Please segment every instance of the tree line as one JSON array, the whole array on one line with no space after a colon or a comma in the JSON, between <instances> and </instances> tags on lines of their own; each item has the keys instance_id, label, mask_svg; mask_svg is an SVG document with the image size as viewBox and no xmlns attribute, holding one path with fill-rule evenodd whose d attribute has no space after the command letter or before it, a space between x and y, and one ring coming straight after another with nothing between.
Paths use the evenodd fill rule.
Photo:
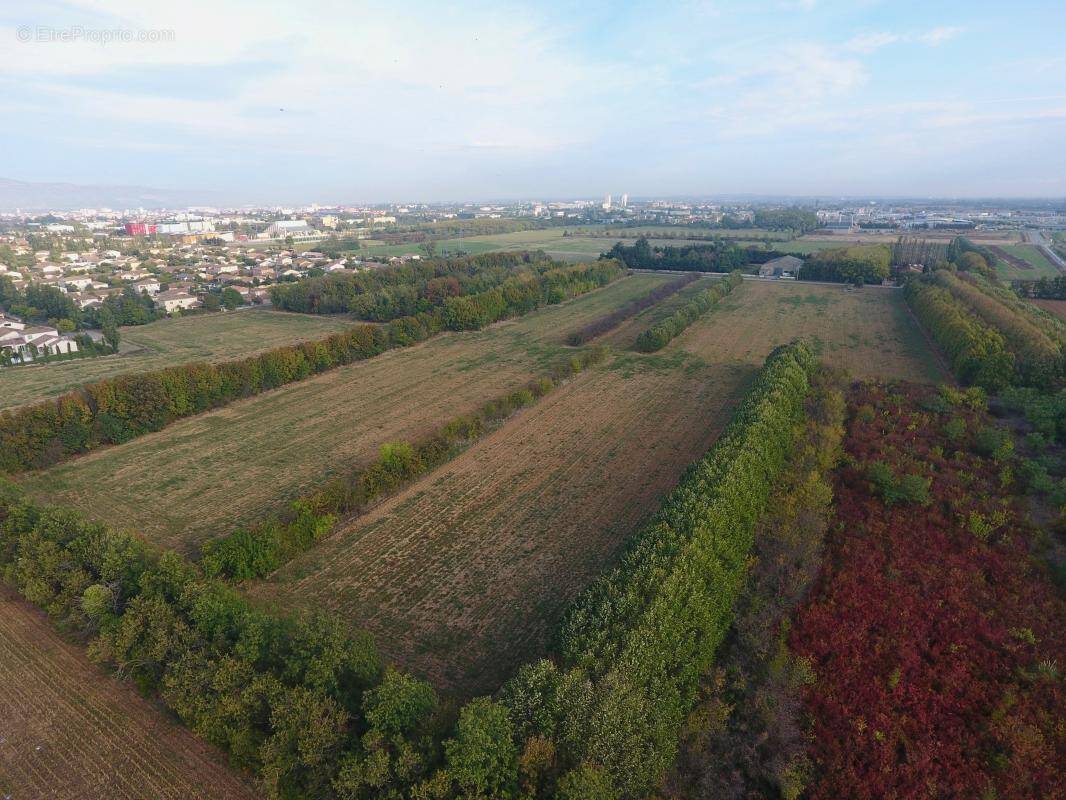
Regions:
<instances>
[{"instance_id":1,"label":"tree line","mask_svg":"<svg viewBox=\"0 0 1066 800\"><path fill-rule=\"evenodd\" d=\"M1013 355L1016 374L1010 383L1033 386L1048 387L1063 374L1063 357L1060 339L1056 339L1034 322L1016 300L1013 307L999 298L995 287L984 284L981 278L939 269L931 278L936 284L946 289L969 310L1002 335L1007 347Z\"/></svg>"},{"instance_id":2,"label":"tree line","mask_svg":"<svg viewBox=\"0 0 1066 800\"><path fill-rule=\"evenodd\" d=\"M522 387L490 401L475 413L453 418L432 435L417 443L388 443L382 446L378 459L367 466L332 479L319 489L292 502L285 514L248 528L243 528L206 543L202 550L201 564L207 573L239 581L265 577L331 532L337 519L359 514L370 504L442 465L515 412L534 403L574 376L606 357L606 348L598 347L576 353L542 377Z\"/></svg>"},{"instance_id":3,"label":"tree line","mask_svg":"<svg viewBox=\"0 0 1066 800\"><path fill-rule=\"evenodd\" d=\"M448 296L450 286L484 274L497 274L496 282L501 282L507 273L553 263L542 251L523 252L492 253L451 259L423 259L356 273L336 272L293 282L275 284L270 290L272 301L276 308L289 311L326 314L354 312L372 313L375 304L359 298L365 295L390 289L399 296L403 296L401 289L414 290L416 299L420 290L431 299L436 294ZM378 319L390 319L408 312L386 310ZM474 283L468 291L478 292L490 287ZM430 281L453 278L454 282L445 281L434 284L433 288L426 289ZM409 313L430 310L431 304L411 309Z\"/></svg>"},{"instance_id":4,"label":"tree line","mask_svg":"<svg viewBox=\"0 0 1066 800\"><path fill-rule=\"evenodd\" d=\"M755 263L762 263L780 254L775 252L750 248L742 248L732 242L718 240L712 243L675 246L651 246L647 238L642 236L632 245L626 245L619 241L600 258L617 260L634 269L709 272L728 272Z\"/></svg>"},{"instance_id":5,"label":"tree line","mask_svg":"<svg viewBox=\"0 0 1066 800\"><path fill-rule=\"evenodd\" d=\"M152 431L160 430L171 422L338 367L378 355L388 349L412 345L445 330L471 330L600 287L623 275L621 267L609 261L556 267L509 290L494 289L466 298L452 298L462 304L398 319L382 326L361 324L322 339L277 348L241 359L216 363L193 363L147 372L118 376L84 386L54 399L0 413L0 471L14 472L46 467L73 455L107 444L118 444Z\"/></svg>"},{"instance_id":6,"label":"tree line","mask_svg":"<svg viewBox=\"0 0 1066 800\"><path fill-rule=\"evenodd\" d=\"M635 343L636 348L644 352L655 352L663 347L714 306L737 286L743 282L742 274L738 271L732 271L728 277L709 288L698 293L688 302L667 318L658 322L639 334Z\"/></svg>"},{"instance_id":7,"label":"tree line","mask_svg":"<svg viewBox=\"0 0 1066 800\"><path fill-rule=\"evenodd\" d=\"M234 589L174 552L160 553L134 535L83 520L77 513L34 504L14 484L0 480L0 568L5 579L68 631L87 640L92 658L162 699L194 733L228 752L234 764L253 770L268 798L480 798L555 797L575 799L636 797L647 791L672 761L681 724L694 696L694 683L710 665L744 575L754 527L793 440L814 359L810 347L796 343L773 353L721 439L669 497L651 524L635 538L622 564L579 599L560 635L559 664L547 661L526 665L496 698L478 697L456 711L426 683L385 667L369 635L345 633L339 620L324 616L285 618L254 608Z\"/></svg>"},{"instance_id":8,"label":"tree line","mask_svg":"<svg viewBox=\"0 0 1066 800\"><path fill-rule=\"evenodd\" d=\"M884 245L860 245L823 250L809 256L800 268L797 277L801 280L812 280L859 284L865 283L880 283L889 276L892 259L892 250Z\"/></svg>"},{"instance_id":9,"label":"tree line","mask_svg":"<svg viewBox=\"0 0 1066 800\"><path fill-rule=\"evenodd\" d=\"M657 287L645 295L573 332L567 336L566 343L571 346L580 346L596 338L613 329L625 320L675 294L690 283L698 279L697 275L687 275Z\"/></svg>"}]
</instances>

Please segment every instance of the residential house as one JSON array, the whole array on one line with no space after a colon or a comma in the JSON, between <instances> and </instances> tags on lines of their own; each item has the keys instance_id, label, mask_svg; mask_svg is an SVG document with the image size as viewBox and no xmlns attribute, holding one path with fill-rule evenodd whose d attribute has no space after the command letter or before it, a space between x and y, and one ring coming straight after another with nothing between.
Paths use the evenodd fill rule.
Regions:
<instances>
[{"instance_id":1,"label":"residential house","mask_svg":"<svg viewBox=\"0 0 1066 800\"><path fill-rule=\"evenodd\" d=\"M176 311L201 307L202 303L194 296L180 289L171 289L164 292L160 292L153 298L156 304L164 310L167 314L171 314Z\"/></svg>"}]
</instances>

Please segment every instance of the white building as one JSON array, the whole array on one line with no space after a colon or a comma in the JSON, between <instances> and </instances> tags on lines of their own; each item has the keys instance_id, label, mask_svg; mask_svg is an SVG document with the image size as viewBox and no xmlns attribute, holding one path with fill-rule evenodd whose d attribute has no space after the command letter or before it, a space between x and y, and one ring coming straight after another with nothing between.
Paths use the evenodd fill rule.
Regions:
<instances>
[{"instance_id":1,"label":"white building","mask_svg":"<svg viewBox=\"0 0 1066 800\"><path fill-rule=\"evenodd\" d=\"M176 311L201 307L202 304L196 297L179 289L172 289L165 292L161 292L153 298L157 306L161 307L168 315Z\"/></svg>"},{"instance_id":2,"label":"white building","mask_svg":"<svg viewBox=\"0 0 1066 800\"><path fill-rule=\"evenodd\" d=\"M274 238L311 233L310 225L304 220L279 220L268 226L264 232L269 238Z\"/></svg>"}]
</instances>

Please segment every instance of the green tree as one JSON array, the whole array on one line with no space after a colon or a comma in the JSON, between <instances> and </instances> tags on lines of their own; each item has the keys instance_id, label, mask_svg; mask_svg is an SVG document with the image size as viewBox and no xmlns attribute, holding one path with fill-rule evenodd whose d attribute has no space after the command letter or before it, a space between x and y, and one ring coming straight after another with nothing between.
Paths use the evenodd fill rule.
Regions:
<instances>
[{"instance_id":1,"label":"green tree","mask_svg":"<svg viewBox=\"0 0 1066 800\"><path fill-rule=\"evenodd\" d=\"M221 301L222 305L228 310L233 310L243 304L244 300L239 292L231 287L228 287L222 291Z\"/></svg>"},{"instance_id":2,"label":"green tree","mask_svg":"<svg viewBox=\"0 0 1066 800\"><path fill-rule=\"evenodd\" d=\"M513 738L513 727L506 707L483 696L470 702L461 710L456 738L444 743L448 773L460 788L460 798L490 798L499 799L512 797L517 780L517 753Z\"/></svg>"},{"instance_id":3,"label":"green tree","mask_svg":"<svg viewBox=\"0 0 1066 800\"><path fill-rule=\"evenodd\" d=\"M210 292L209 292L204 295L202 302L202 308L206 311L214 312L220 310L222 305L220 295Z\"/></svg>"},{"instance_id":4,"label":"green tree","mask_svg":"<svg viewBox=\"0 0 1066 800\"><path fill-rule=\"evenodd\" d=\"M120 340L120 334L116 323L114 314L108 306L102 306L99 313L99 320L104 341L109 346L113 352L117 352Z\"/></svg>"}]
</instances>

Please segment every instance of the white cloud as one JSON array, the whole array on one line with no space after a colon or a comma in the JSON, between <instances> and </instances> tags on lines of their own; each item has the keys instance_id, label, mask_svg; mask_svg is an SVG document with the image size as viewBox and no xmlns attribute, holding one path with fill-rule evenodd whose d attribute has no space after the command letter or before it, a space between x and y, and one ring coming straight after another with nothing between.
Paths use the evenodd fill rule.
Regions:
<instances>
[{"instance_id":1,"label":"white cloud","mask_svg":"<svg viewBox=\"0 0 1066 800\"><path fill-rule=\"evenodd\" d=\"M932 47L936 47L953 38L962 32L964 28L952 26L943 26L924 31L913 31L901 33L885 31L877 31L867 32L857 35L844 44L844 48L850 52L868 54L890 45L906 43L917 43Z\"/></svg>"}]
</instances>

